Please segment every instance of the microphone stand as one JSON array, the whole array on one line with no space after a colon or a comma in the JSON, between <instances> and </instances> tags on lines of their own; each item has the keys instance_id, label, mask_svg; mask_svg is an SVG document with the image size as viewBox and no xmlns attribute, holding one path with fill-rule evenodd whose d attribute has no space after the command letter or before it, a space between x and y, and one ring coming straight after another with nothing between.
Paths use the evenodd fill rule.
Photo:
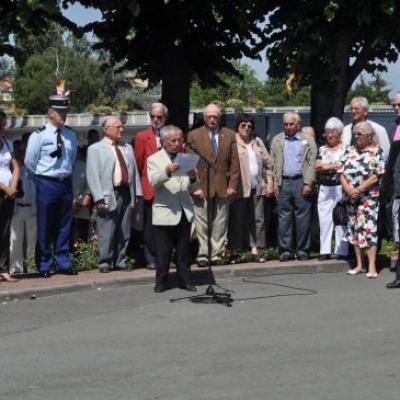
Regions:
<instances>
[{"instance_id":1,"label":"microphone stand","mask_svg":"<svg viewBox=\"0 0 400 400\"><path fill-rule=\"evenodd\" d=\"M230 293L226 292L217 292L213 285L214 280L211 263L211 241L212 227L211 223L212 215L212 208L210 202L210 172L213 167L206 157L205 157L190 143L185 144L189 147L206 163L207 171L206 187L207 187L206 195L207 207L207 253L208 275L208 286L204 295L196 295L188 297L192 302L199 303L216 303L225 305L228 307L232 307L233 300Z\"/></svg>"}]
</instances>

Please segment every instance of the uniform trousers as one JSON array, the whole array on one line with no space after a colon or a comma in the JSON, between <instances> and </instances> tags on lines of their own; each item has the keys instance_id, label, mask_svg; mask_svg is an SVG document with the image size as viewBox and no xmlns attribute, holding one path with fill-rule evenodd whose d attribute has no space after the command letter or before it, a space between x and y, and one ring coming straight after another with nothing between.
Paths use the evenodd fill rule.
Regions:
<instances>
[{"instance_id":1,"label":"uniform trousers","mask_svg":"<svg viewBox=\"0 0 400 400\"><path fill-rule=\"evenodd\" d=\"M186 285L191 283L190 260L189 250L190 234L191 225L188 221L185 214L182 209L182 214L180 222L176 225L172 226L168 225L153 225L154 242L156 253L156 285L164 285L167 283L169 270L173 249L176 251L177 278L180 283Z\"/></svg>"},{"instance_id":2,"label":"uniform trousers","mask_svg":"<svg viewBox=\"0 0 400 400\"><path fill-rule=\"evenodd\" d=\"M332 240L333 228L335 228L335 246L334 253L341 256L348 256L348 243L345 238L345 227L341 226L336 226L334 227L332 214L335 206L342 198L342 186L340 185L330 186L320 185L318 200L318 212L320 227L320 254L322 255L331 254L332 246L331 247Z\"/></svg>"},{"instance_id":3,"label":"uniform trousers","mask_svg":"<svg viewBox=\"0 0 400 400\"><path fill-rule=\"evenodd\" d=\"M40 272L49 272L55 263L58 270L67 270L71 268L71 262L69 258L71 226L72 224L72 201L73 197L72 186L72 181L69 177L65 178L61 181L56 179L40 176L35 176L36 193L37 215L37 232L39 252L39 268ZM53 248L50 246L53 242Z\"/></svg>"},{"instance_id":4,"label":"uniform trousers","mask_svg":"<svg viewBox=\"0 0 400 400\"><path fill-rule=\"evenodd\" d=\"M219 198L215 197L210 199L211 215L211 260L213 261L221 259L221 255L227 241L227 232L229 216L229 198ZM197 261L205 261L208 259L207 234L208 225L207 224L207 209L208 205L206 199L194 199L194 217L196 232L199 244L199 251Z\"/></svg>"},{"instance_id":5,"label":"uniform trousers","mask_svg":"<svg viewBox=\"0 0 400 400\"><path fill-rule=\"evenodd\" d=\"M127 248L130 240L131 230L131 215L132 211L131 204L131 197L129 185L119 189L115 188L114 190L116 198L116 209L112 211L105 210L97 210L96 215L96 232L98 239L97 245L98 249L98 268L115 266L122 269L126 269L128 265Z\"/></svg>"},{"instance_id":6,"label":"uniform trousers","mask_svg":"<svg viewBox=\"0 0 400 400\"><path fill-rule=\"evenodd\" d=\"M304 186L302 178L294 179L290 179L282 178L282 184L277 201L278 203L278 241L281 251L292 254L296 252L308 253L310 245L310 224L312 199L303 196L303 188ZM296 240L294 241L294 236Z\"/></svg>"},{"instance_id":7,"label":"uniform trousers","mask_svg":"<svg viewBox=\"0 0 400 400\"><path fill-rule=\"evenodd\" d=\"M11 221L10 240L10 274L16 274L23 273L24 247L24 242L26 245L26 258L34 258L37 236L37 222L36 209L35 205L28 205L19 203L17 198L15 206L14 213Z\"/></svg>"},{"instance_id":8,"label":"uniform trousers","mask_svg":"<svg viewBox=\"0 0 400 400\"><path fill-rule=\"evenodd\" d=\"M14 205L14 199L5 198L4 194L0 191L0 272L7 272L7 267L9 255L10 245L10 226Z\"/></svg>"}]
</instances>

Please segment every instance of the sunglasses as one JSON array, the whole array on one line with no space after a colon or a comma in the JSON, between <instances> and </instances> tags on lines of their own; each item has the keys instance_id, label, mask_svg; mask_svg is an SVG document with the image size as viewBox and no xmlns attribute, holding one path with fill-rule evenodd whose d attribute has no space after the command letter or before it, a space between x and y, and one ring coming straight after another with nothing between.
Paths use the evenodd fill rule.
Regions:
<instances>
[{"instance_id":1,"label":"sunglasses","mask_svg":"<svg viewBox=\"0 0 400 400\"><path fill-rule=\"evenodd\" d=\"M241 125L238 125L242 128L246 128L253 129L253 125L250 123L243 123L245 122L239 124Z\"/></svg>"},{"instance_id":2,"label":"sunglasses","mask_svg":"<svg viewBox=\"0 0 400 400\"><path fill-rule=\"evenodd\" d=\"M392 106L393 108L400 107L400 103L393 103Z\"/></svg>"}]
</instances>

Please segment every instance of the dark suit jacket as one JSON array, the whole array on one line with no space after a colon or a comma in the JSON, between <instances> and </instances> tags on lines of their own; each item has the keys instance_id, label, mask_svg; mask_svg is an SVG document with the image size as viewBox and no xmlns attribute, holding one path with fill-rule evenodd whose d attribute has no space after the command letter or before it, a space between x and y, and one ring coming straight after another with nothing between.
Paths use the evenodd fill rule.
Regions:
<instances>
[{"instance_id":1,"label":"dark suit jacket","mask_svg":"<svg viewBox=\"0 0 400 400\"><path fill-rule=\"evenodd\" d=\"M211 163L213 167L210 174L210 197L214 197L227 198L226 192L228 187L238 190L240 175L240 167L235 133L231 130L227 128L221 128L218 137L218 153L213 157L211 143L209 136L208 129L204 126L189 132L187 140L189 144L186 148L189 153L194 151L189 147L191 146L195 149ZM197 165L197 172L200 185L206 196L207 184L207 169L206 162L200 159Z\"/></svg>"},{"instance_id":2,"label":"dark suit jacket","mask_svg":"<svg viewBox=\"0 0 400 400\"><path fill-rule=\"evenodd\" d=\"M137 165L138 169L141 179L142 188L143 192L143 196L145 200L152 200L154 196L154 190L150 184L148 179L147 172L147 161L148 157L157 152L157 142L156 137L151 126L149 128L143 131L136 133L134 140L134 151Z\"/></svg>"}]
</instances>

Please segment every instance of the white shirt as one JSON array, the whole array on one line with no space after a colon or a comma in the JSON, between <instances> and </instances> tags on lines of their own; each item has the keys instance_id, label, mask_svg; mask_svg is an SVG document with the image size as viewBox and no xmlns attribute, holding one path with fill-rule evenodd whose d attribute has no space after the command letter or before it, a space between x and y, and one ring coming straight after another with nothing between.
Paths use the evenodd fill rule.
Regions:
<instances>
[{"instance_id":1,"label":"white shirt","mask_svg":"<svg viewBox=\"0 0 400 400\"><path fill-rule=\"evenodd\" d=\"M3 185L10 186L12 182L11 161L12 157L13 147L11 142L5 138L0 138L0 140L3 146L0 152L0 181Z\"/></svg>"},{"instance_id":2,"label":"white shirt","mask_svg":"<svg viewBox=\"0 0 400 400\"><path fill-rule=\"evenodd\" d=\"M370 123L376 133L378 142L378 146L383 150L383 155L386 162L389 155L390 148L390 144L388 135L386 129L381 125L377 123L370 120L366 120L366 122ZM351 144L352 130L352 124L349 124L344 127L342 134L341 141L345 146L349 146Z\"/></svg>"},{"instance_id":3,"label":"white shirt","mask_svg":"<svg viewBox=\"0 0 400 400\"><path fill-rule=\"evenodd\" d=\"M259 167L258 164L256 155L252 147L252 143L246 145L246 148L248 153L249 165L250 173L251 185L252 189L253 189L257 188L258 184Z\"/></svg>"}]
</instances>

